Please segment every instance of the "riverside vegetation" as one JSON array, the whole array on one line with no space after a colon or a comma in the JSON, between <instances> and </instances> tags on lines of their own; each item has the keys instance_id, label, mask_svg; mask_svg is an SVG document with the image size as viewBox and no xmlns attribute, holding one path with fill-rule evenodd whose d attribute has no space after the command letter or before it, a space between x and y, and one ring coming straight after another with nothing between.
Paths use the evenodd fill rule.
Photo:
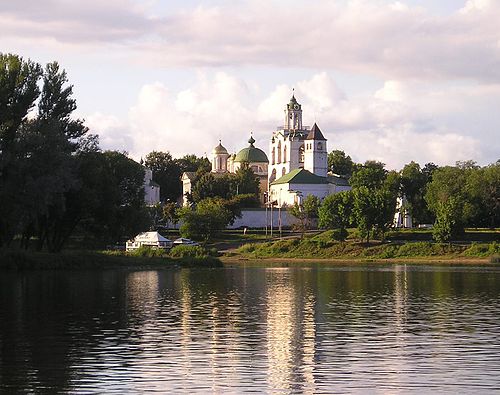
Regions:
<instances>
[{"instance_id":1,"label":"riverside vegetation","mask_svg":"<svg viewBox=\"0 0 500 395\"><path fill-rule=\"evenodd\" d=\"M218 267L223 265L217 257L217 251L207 249L200 246L189 246L179 245L168 251L146 247L142 247L131 252L105 250L101 251L75 250L66 250L58 254L14 249L0 249L0 269L15 269L19 270L28 269L91 269L122 268L127 269L150 268L205 267Z\"/></svg>"},{"instance_id":2,"label":"riverside vegetation","mask_svg":"<svg viewBox=\"0 0 500 395\"><path fill-rule=\"evenodd\" d=\"M391 240L384 242L373 242L368 244L357 239L349 239L345 241L334 241L334 231L330 230L314 235L310 235L303 238L295 238L259 243L248 243L227 254L230 258L242 257L250 259L257 258L284 258L358 260L414 259L421 260L487 259L494 263L499 263L500 245L497 241L488 242L448 243L438 243L430 241L419 241ZM499 233L489 232L493 239L498 239ZM351 232L351 237L355 236L355 232Z\"/></svg>"}]
</instances>

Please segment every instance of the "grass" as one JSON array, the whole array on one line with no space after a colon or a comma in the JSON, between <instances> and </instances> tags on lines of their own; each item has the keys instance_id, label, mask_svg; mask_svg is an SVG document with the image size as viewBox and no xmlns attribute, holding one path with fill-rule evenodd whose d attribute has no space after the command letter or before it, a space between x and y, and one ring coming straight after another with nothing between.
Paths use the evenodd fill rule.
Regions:
<instances>
[{"instance_id":1,"label":"grass","mask_svg":"<svg viewBox=\"0 0 500 395\"><path fill-rule=\"evenodd\" d=\"M56 254L21 250L5 249L0 249L0 270L4 269L11 270L42 269L80 269L139 268L194 267L194 266L215 267L223 265L217 257L207 254L191 254L187 253L174 256L169 256L158 250L146 249L132 253L127 253L120 251L66 251Z\"/></svg>"},{"instance_id":2,"label":"grass","mask_svg":"<svg viewBox=\"0 0 500 395\"><path fill-rule=\"evenodd\" d=\"M456 244L443 244L426 241L419 241L405 242L401 241L393 242L373 242L368 245L359 241L351 240L344 242L337 242L332 239L330 230L317 235L306 237L302 239L288 239L271 242L259 243L249 243L236 250L235 254L250 258L300 258L307 259L311 258L346 259L379 259L412 258L486 258L500 254L500 244L496 242L488 243Z\"/></svg>"}]
</instances>

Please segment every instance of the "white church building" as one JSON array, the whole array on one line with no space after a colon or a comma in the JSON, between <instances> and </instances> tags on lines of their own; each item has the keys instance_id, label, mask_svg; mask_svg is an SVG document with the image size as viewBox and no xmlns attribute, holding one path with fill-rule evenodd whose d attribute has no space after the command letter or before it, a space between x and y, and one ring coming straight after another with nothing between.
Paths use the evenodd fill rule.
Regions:
<instances>
[{"instance_id":1,"label":"white church building","mask_svg":"<svg viewBox=\"0 0 500 395\"><path fill-rule=\"evenodd\" d=\"M248 141L249 146L240 150L237 154L230 154L220 141L211 153L212 173L216 176L234 172L244 163L249 166L260 179L261 200L262 208L256 209L242 210L242 218L237 219L233 227L265 227L268 220L265 207L285 208L301 203L303 199L309 195L314 195L322 199L331 194L351 189L347 180L328 172L328 159L327 140L316 123L311 128L302 124L302 109L293 94L290 102L286 105L284 113L284 124L272 133L269 148L269 157L265 152L254 145L255 141L252 136ZM188 205L187 196L191 191L196 174L187 172L182 175L184 205ZM284 226L290 225L295 219L280 210L281 222Z\"/></svg>"},{"instance_id":2,"label":"white church building","mask_svg":"<svg viewBox=\"0 0 500 395\"><path fill-rule=\"evenodd\" d=\"M302 124L302 108L293 95L285 109L284 126L280 127L273 133L270 144L270 153L271 161L269 167L269 200L271 204L278 207L291 206L296 203L300 204L307 195L314 195L322 199L328 195L351 189L346 179L328 173L328 158L327 141L316 123L310 128Z\"/></svg>"}]
</instances>

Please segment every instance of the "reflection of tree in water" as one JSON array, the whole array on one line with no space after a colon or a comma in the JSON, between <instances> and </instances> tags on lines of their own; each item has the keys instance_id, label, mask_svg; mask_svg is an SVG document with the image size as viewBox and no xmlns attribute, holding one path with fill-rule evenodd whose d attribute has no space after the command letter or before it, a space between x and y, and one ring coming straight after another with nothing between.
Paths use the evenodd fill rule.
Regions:
<instances>
[{"instance_id":1,"label":"reflection of tree in water","mask_svg":"<svg viewBox=\"0 0 500 395\"><path fill-rule=\"evenodd\" d=\"M448 345L459 349L455 334L470 334L485 321L491 326L497 324L499 273L461 270L416 270L409 267L349 267L296 269L290 268L187 269L128 273L124 271L13 273L0 275L0 391L13 392L37 391L62 392L83 388L104 391L110 387L137 392L156 386L173 392L195 388L205 388L213 392L239 392L247 387L263 391L279 390L305 393L329 390L327 386L347 380L350 385L383 385L387 388L400 388L410 376L410 369L442 368L450 361ZM425 359L415 361L424 350L429 352ZM468 366L481 366L482 360L476 359ZM423 348L422 339L431 340Z\"/></svg>"}]
</instances>

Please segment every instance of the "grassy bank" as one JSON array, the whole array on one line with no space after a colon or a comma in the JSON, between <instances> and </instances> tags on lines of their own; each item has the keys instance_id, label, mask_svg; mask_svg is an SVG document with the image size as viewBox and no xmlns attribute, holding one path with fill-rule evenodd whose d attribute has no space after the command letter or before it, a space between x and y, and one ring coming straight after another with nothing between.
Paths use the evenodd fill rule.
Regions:
<instances>
[{"instance_id":1,"label":"grassy bank","mask_svg":"<svg viewBox=\"0 0 500 395\"><path fill-rule=\"evenodd\" d=\"M227 254L228 257L242 257L251 259L268 258L323 259L364 260L378 260L403 258L434 259L491 259L493 263L496 256L500 255L500 244L496 242L486 243L458 244L442 244L425 241L393 241L384 243L376 242L368 244L351 240L344 242L337 242L332 239L331 230L320 234L302 239L295 238L263 243L249 243Z\"/></svg>"},{"instance_id":2,"label":"grassy bank","mask_svg":"<svg viewBox=\"0 0 500 395\"><path fill-rule=\"evenodd\" d=\"M0 270L63 269L98 269L121 268L131 269L138 268L152 268L156 269L160 268L189 267L218 267L222 265L221 261L216 257L205 254L198 254L187 252L178 252L172 256L153 252L149 253L143 250L135 254L130 254L119 251L78 251L72 250L54 254L42 252L36 252L20 250L10 250L0 250Z\"/></svg>"}]
</instances>

